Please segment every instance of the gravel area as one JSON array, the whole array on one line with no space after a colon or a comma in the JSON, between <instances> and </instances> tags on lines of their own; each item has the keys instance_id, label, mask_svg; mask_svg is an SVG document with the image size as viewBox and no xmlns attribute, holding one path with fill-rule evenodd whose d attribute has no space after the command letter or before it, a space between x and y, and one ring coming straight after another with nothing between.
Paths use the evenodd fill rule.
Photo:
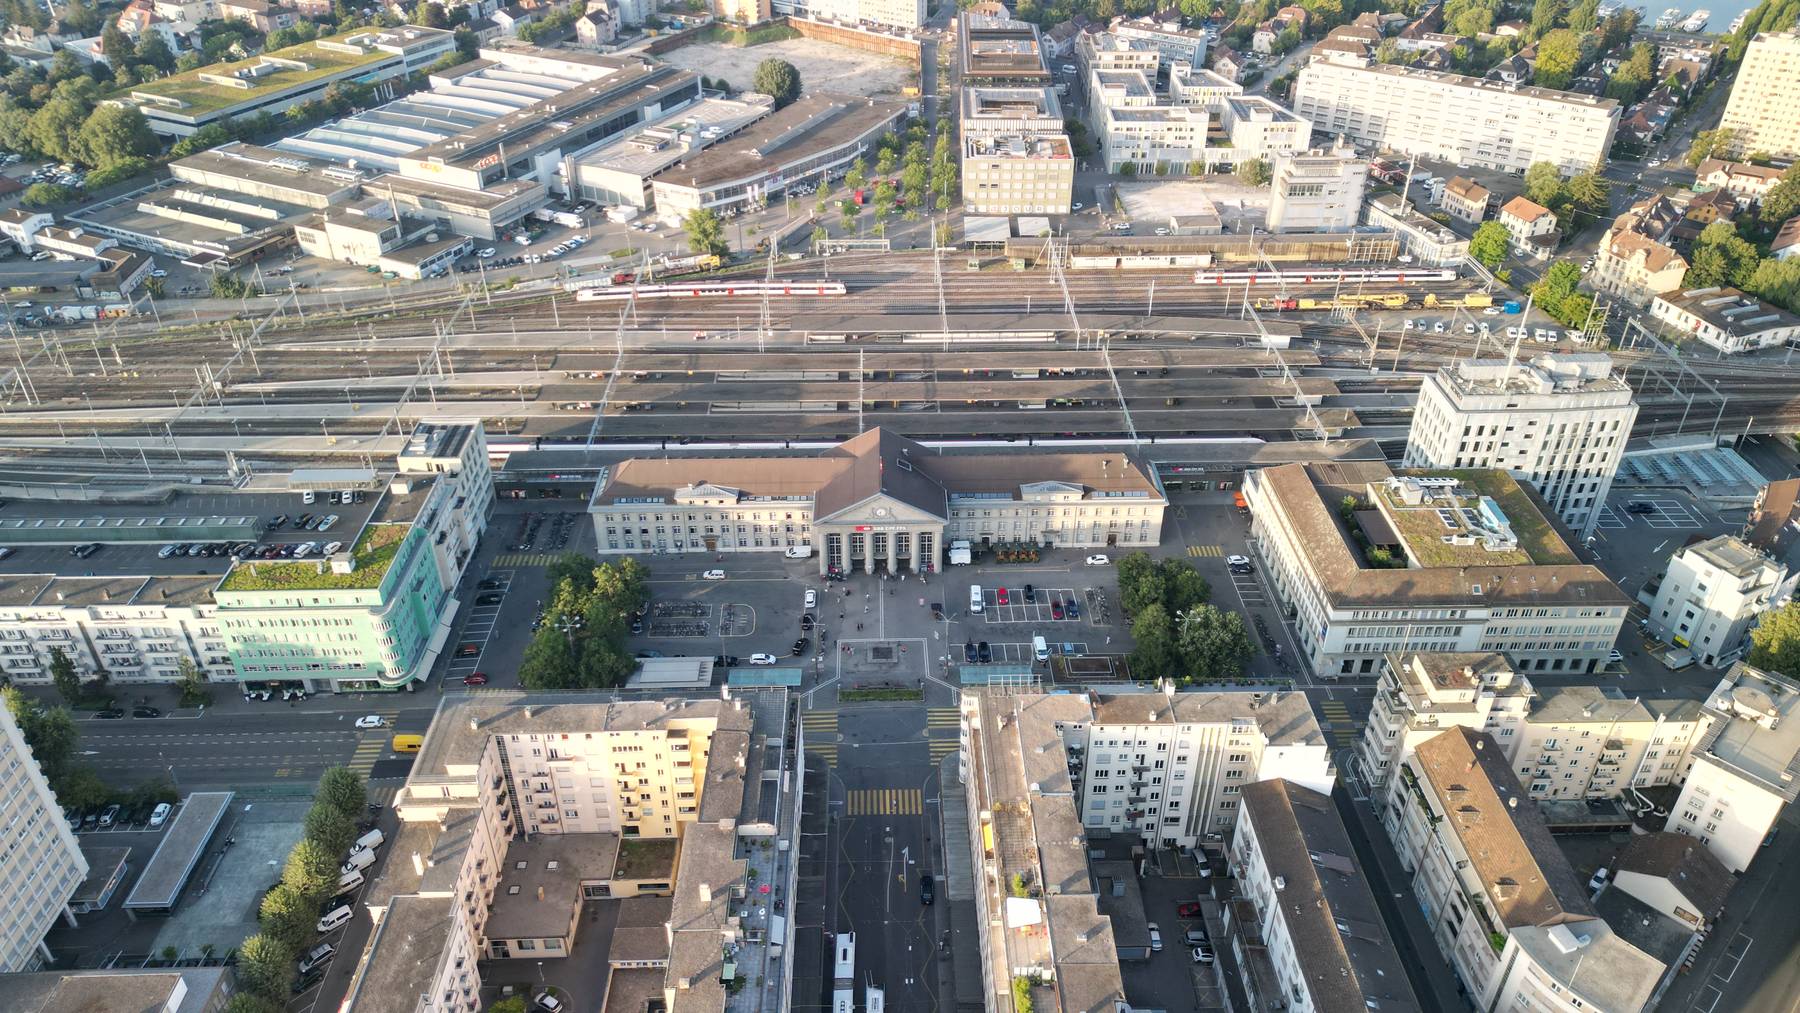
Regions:
<instances>
[{"instance_id":1,"label":"gravel area","mask_svg":"<svg viewBox=\"0 0 1800 1013\"><path fill-rule=\"evenodd\" d=\"M910 66L898 60L809 39L794 39L745 47L706 43L688 45L660 57L669 64L714 78L723 78L740 90L750 90L756 65L772 57L786 60L798 70L804 91L861 96L896 96L913 79Z\"/></svg>"}]
</instances>

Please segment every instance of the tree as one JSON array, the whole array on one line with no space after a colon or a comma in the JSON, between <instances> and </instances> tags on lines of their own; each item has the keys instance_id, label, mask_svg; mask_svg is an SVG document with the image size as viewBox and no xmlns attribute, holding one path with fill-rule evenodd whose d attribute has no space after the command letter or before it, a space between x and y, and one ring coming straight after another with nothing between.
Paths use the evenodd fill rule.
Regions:
<instances>
[{"instance_id":1,"label":"tree","mask_svg":"<svg viewBox=\"0 0 1800 1013\"><path fill-rule=\"evenodd\" d=\"M1265 159L1258 158L1248 160L1238 164L1236 174L1240 181L1251 187L1262 187L1268 185L1272 177L1269 164Z\"/></svg>"},{"instance_id":2,"label":"tree","mask_svg":"<svg viewBox=\"0 0 1800 1013\"><path fill-rule=\"evenodd\" d=\"M1800 212L1800 178L1795 177L1795 170L1790 169L1784 176L1763 198L1759 212L1760 220L1769 226L1777 227Z\"/></svg>"},{"instance_id":3,"label":"tree","mask_svg":"<svg viewBox=\"0 0 1800 1013\"><path fill-rule=\"evenodd\" d=\"M293 949L268 936L258 933L245 940L239 949L236 973L239 987L245 991L273 1002L285 1004L289 997L289 987L296 972Z\"/></svg>"},{"instance_id":4,"label":"tree","mask_svg":"<svg viewBox=\"0 0 1800 1013\"><path fill-rule=\"evenodd\" d=\"M546 623L527 645L519 666L520 683L524 689L534 690L574 689L579 687L577 657L569 638L561 631Z\"/></svg>"},{"instance_id":5,"label":"tree","mask_svg":"<svg viewBox=\"0 0 1800 1013\"><path fill-rule=\"evenodd\" d=\"M701 207L689 211L683 218L683 228L686 233L690 249L695 253L722 256L730 250L724 238L722 221L712 209Z\"/></svg>"},{"instance_id":6,"label":"tree","mask_svg":"<svg viewBox=\"0 0 1800 1013\"><path fill-rule=\"evenodd\" d=\"M1163 604L1166 612L1175 616L1195 605L1207 602L1210 598L1210 586L1195 568L1186 559L1165 559L1158 565L1164 588Z\"/></svg>"},{"instance_id":7,"label":"tree","mask_svg":"<svg viewBox=\"0 0 1800 1013\"><path fill-rule=\"evenodd\" d=\"M361 775L346 767L339 766L330 768L321 775L315 798L326 802L334 809L353 822L360 818L364 811L367 800L366 785Z\"/></svg>"},{"instance_id":8,"label":"tree","mask_svg":"<svg viewBox=\"0 0 1800 1013\"><path fill-rule=\"evenodd\" d=\"M65 780L71 771L79 734L69 709L62 707L46 708L14 687L6 686L0 693L22 736L48 781L54 789Z\"/></svg>"},{"instance_id":9,"label":"tree","mask_svg":"<svg viewBox=\"0 0 1800 1013\"><path fill-rule=\"evenodd\" d=\"M347 852L357 835L357 824L328 801L318 800L307 812L303 825L305 837L318 842L328 853L339 854Z\"/></svg>"},{"instance_id":10,"label":"tree","mask_svg":"<svg viewBox=\"0 0 1800 1013\"><path fill-rule=\"evenodd\" d=\"M209 290L212 297L222 299L242 299L252 294L250 283L234 275L220 271L212 274L209 280Z\"/></svg>"},{"instance_id":11,"label":"tree","mask_svg":"<svg viewBox=\"0 0 1800 1013\"><path fill-rule=\"evenodd\" d=\"M116 17L107 21L101 33L101 51L115 67L123 66L135 56L135 48L129 37L119 28Z\"/></svg>"},{"instance_id":12,"label":"tree","mask_svg":"<svg viewBox=\"0 0 1800 1013\"><path fill-rule=\"evenodd\" d=\"M1732 128L1721 128L1713 130L1703 130L1696 134L1684 159L1686 165L1691 169L1696 168L1705 160L1728 152L1735 142L1736 130Z\"/></svg>"},{"instance_id":13,"label":"tree","mask_svg":"<svg viewBox=\"0 0 1800 1013\"><path fill-rule=\"evenodd\" d=\"M567 552L560 555L545 568L546 584L552 588L560 588L564 580L568 580L579 590L584 593L593 589L595 582L595 569L598 562L593 558L577 552Z\"/></svg>"},{"instance_id":14,"label":"tree","mask_svg":"<svg viewBox=\"0 0 1800 1013\"><path fill-rule=\"evenodd\" d=\"M138 63L153 67L162 74L170 73L175 68L175 57L160 34L154 31L144 32L136 44L135 57Z\"/></svg>"},{"instance_id":15,"label":"tree","mask_svg":"<svg viewBox=\"0 0 1800 1013\"><path fill-rule=\"evenodd\" d=\"M290 852L284 867L281 882L316 904L330 895L340 875L339 867L341 852L327 851L319 842L303 837Z\"/></svg>"},{"instance_id":16,"label":"tree","mask_svg":"<svg viewBox=\"0 0 1800 1013\"><path fill-rule=\"evenodd\" d=\"M318 901L305 895L284 881L269 890L263 897L258 917L261 933L279 943L291 951L296 951L313 938L315 922L318 916Z\"/></svg>"},{"instance_id":17,"label":"tree","mask_svg":"<svg viewBox=\"0 0 1800 1013\"><path fill-rule=\"evenodd\" d=\"M1579 0L1570 11L1567 20L1569 29L1579 35L1586 35L1595 29L1599 22L1598 14L1599 0Z\"/></svg>"},{"instance_id":18,"label":"tree","mask_svg":"<svg viewBox=\"0 0 1800 1013\"><path fill-rule=\"evenodd\" d=\"M1684 282L1689 288L1725 285L1743 289L1750 285L1760 260L1755 247L1738 235L1735 225L1720 220L1707 226L1693 244L1689 270Z\"/></svg>"},{"instance_id":19,"label":"tree","mask_svg":"<svg viewBox=\"0 0 1800 1013\"><path fill-rule=\"evenodd\" d=\"M1496 221L1485 221L1478 227L1470 241L1469 252L1470 256L1491 270L1498 268L1504 261L1509 250L1510 234L1504 225Z\"/></svg>"},{"instance_id":20,"label":"tree","mask_svg":"<svg viewBox=\"0 0 1800 1013\"><path fill-rule=\"evenodd\" d=\"M1656 70L1654 49L1649 43L1640 43L1632 48L1629 56L1611 75L1605 86L1604 94L1622 103L1636 102L1650 86Z\"/></svg>"},{"instance_id":21,"label":"tree","mask_svg":"<svg viewBox=\"0 0 1800 1013\"><path fill-rule=\"evenodd\" d=\"M241 991L233 995L224 1008L224 1013L283 1013L285 1005L246 991Z\"/></svg>"},{"instance_id":22,"label":"tree","mask_svg":"<svg viewBox=\"0 0 1800 1013\"><path fill-rule=\"evenodd\" d=\"M90 171L85 178L84 187L90 191L97 191L102 189L147 173L151 170L152 164L146 159L139 156L117 160L106 167Z\"/></svg>"},{"instance_id":23,"label":"tree","mask_svg":"<svg viewBox=\"0 0 1800 1013\"><path fill-rule=\"evenodd\" d=\"M792 103L801 93L801 81L799 73L792 64L784 60L772 58L760 62L753 74L752 86L755 91L773 97L776 109Z\"/></svg>"},{"instance_id":24,"label":"tree","mask_svg":"<svg viewBox=\"0 0 1800 1013\"><path fill-rule=\"evenodd\" d=\"M488 1013L527 1013L524 996L515 995L499 1001L488 1008Z\"/></svg>"},{"instance_id":25,"label":"tree","mask_svg":"<svg viewBox=\"0 0 1800 1013\"><path fill-rule=\"evenodd\" d=\"M1800 676L1800 603L1790 603L1779 609L1765 613L1751 632L1752 647L1748 659L1751 665L1793 677Z\"/></svg>"},{"instance_id":26,"label":"tree","mask_svg":"<svg viewBox=\"0 0 1800 1013\"><path fill-rule=\"evenodd\" d=\"M1769 258L1761 261L1752 275L1746 291L1793 313L1800 314L1800 259L1791 259L1784 261Z\"/></svg>"},{"instance_id":27,"label":"tree","mask_svg":"<svg viewBox=\"0 0 1800 1013\"><path fill-rule=\"evenodd\" d=\"M32 147L50 157L64 161L81 160L75 146L82 126L88 118L91 104L81 98L72 96L60 96L52 98L33 114L28 132Z\"/></svg>"},{"instance_id":28,"label":"tree","mask_svg":"<svg viewBox=\"0 0 1800 1013\"><path fill-rule=\"evenodd\" d=\"M860 156L854 160L844 176L844 182L846 187L852 190L861 189L865 187L867 180L867 166L865 160Z\"/></svg>"},{"instance_id":29,"label":"tree","mask_svg":"<svg viewBox=\"0 0 1800 1013\"><path fill-rule=\"evenodd\" d=\"M1589 172L1578 174L1570 178L1564 188L1564 194L1580 212L1597 217L1608 211L1611 186L1611 182L1597 173Z\"/></svg>"},{"instance_id":30,"label":"tree","mask_svg":"<svg viewBox=\"0 0 1800 1013\"><path fill-rule=\"evenodd\" d=\"M197 707L211 704L211 694L205 687L205 677L189 658L183 657L178 661L177 668L180 703L183 707Z\"/></svg>"},{"instance_id":31,"label":"tree","mask_svg":"<svg viewBox=\"0 0 1800 1013\"><path fill-rule=\"evenodd\" d=\"M1180 652L1192 677L1205 680L1217 680L1240 674L1248 664L1254 651L1241 615L1202 604L1184 611L1178 618L1178 640Z\"/></svg>"},{"instance_id":32,"label":"tree","mask_svg":"<svg viewBox=\"0 0 1800 1013\"><path fill-rule=\"evenodd\" d=\"M1563 11L1563 0L1534 0L1530 25L1530 33L1533 38L1541 38L1551 31L1560 19Z\"/></svg>"},{"instance_id":33,"label":"tree","mask_svg":"<svg viewBox=\"0 0 1800 1013\"><path fill-rule=\"evenodd\" d=\"M1533 70L1533 83L1541 87L1561 90L1566 88L1573 79L1581 60L1580 37L1568 29L1556 29L1543 36L1537 44L1537 57Z\"/></svg>"},{"instance_id":34,"label":"tree","mask_svg":"<svg viewBox=\"0 0 1800 1013\"><path fill-rule=\"evenodd\" d=\"M75 706L81 702L83 695L81 681L72 660L60 647L52 647L50 651L49 668L52 683L68 705Z\"/></svg>"},{"instance_id":35,"label":"tree","mask_svg":"<svg viewBox=\"0 0 1800 1013\"><path fill-rule=\"evenodd\" d=\"M1129 663L1134 677L1141 680L1151 680L1178 674L1181 661L1173 623L1169 615L1159 603L1152 603L1136 614L1131 627L1135 646L1129 656Z\"/></svg>"},{"instance_id":36,"label":"tree","mask_svg":"<svg viewBox=\"0 0 1800 1013\"><path fill-rule=\"evenodd\" d=\"M1555 164L1541 161L1532 163L1526 170L1524 195L1530 200L1545 207L1557 202L1562 190L1562 182L1560 172Z\"/></svg>"}]
</instances>

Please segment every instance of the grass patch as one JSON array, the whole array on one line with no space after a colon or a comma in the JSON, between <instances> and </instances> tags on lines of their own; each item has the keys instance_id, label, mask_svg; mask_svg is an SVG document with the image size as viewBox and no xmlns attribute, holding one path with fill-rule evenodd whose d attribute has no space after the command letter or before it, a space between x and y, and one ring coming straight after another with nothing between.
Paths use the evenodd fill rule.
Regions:
<instances>
[{"instance_id":1,"label":"grass patch","mask_svg":"<svg viewBox=\"0 0 1800 1013\"><path fill-rule=\"evenodd\" d=\"M244 102L275 91L301 85L328 75L359 67L386 58L389 54L380 51L358 54L321 49L314 41L265 54L310 65L305 71L283 69L259 78L247 89L224 87L201 81L200 74L229 74L236 69L255 66L263 60L261 56L238 61L214 64L123 90L112 97L126 100L133 91L171 98L186 103L186 107L175 111L191 115L202 114ZM354 32L320 41L341 41Z\"/></svg>"},{"instance_id":2,"label":"grass patch","mask_svg":"<svg viewBox=\"0 0 1800 1013\"><path fill-rule=\"evenodd\" d=\"M899 701L918 701L923 699L923 693L921 689L894 687L843 689L838 692L839 702L876 702Z\"/></svg>"},{"instance_id":3,"label":"grass patch","mask_svg":"<svg viewBox=\"0 0 1800 1013\"><path fill-rule=\"evenodd\" d=\"M629 880L668 879L674 871L677 843L675 839L622 839L612 875L614 879Z\"/></svg>"},{"instance_id":4,"label":"grass patch","mask_svg":"<svg viewBox=\"0 0 1800 1013\"><path fill-rule=\"evenodd\" d=\"M696 41L743 47L802 38L801 32L784 24L763 26L747 29L715 22L694 36Z\"/></svg>"},{"instance_id":5,"label":"grass patch","mask_svg":"<svg viewBox=\"0 0 1800 1013\"><path fill-rule=\"evenodd\" d=\"M371 524L351 552L357 567L350 573L334 573L327 562L319 561L283 562L243 562L234 567L219 587L221 591L346 590L370 590L379 587L410 529L411 524Z\"/></svg>"}]
</instances>

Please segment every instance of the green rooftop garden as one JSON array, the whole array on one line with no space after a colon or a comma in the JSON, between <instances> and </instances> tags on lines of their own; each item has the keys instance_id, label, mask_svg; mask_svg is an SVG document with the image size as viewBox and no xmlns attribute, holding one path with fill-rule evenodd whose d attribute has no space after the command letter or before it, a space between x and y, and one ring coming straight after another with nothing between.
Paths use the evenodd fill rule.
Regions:
<instances>
[{"instance_id":1,"label":"green rooftop garden","mask_svg":"<svg viewBox=\"0 0 1800 1013\"><path fill-rule=\"evenodd\" d=\"M1445 533L1433 510L1422 511L1424 516L1437 526L1429 539L1419 539L1417 560L1425 566L1484 565L1515 565L1526 563L1541 565L1573 565L1579 561L1523 488L1507 472L1495 470L1414 469L1397 471L1400 476L1455 478L1466 488L1494 499L1509 521L1518 540L1518 551L1510 553L1489 553L1484 550L1445 545L1438 537ZM1450 559L1433 559L1434 549L1451 554ZM1409 548L1415 548L1415 538L1406 532Z\"/></svg>"},{"instance_id":2,"label":"green rooftop garden","mask_svg":"<svg viewBox=\"0 0 1800 1013\"><path fill-rule=\"evenodd\" d=\"M200 115L378 61L391 54L375 49L361 54L322 49L314 41L301 44L243 60L214 64L128 88L111 97L126 101L132 92L161 96L185 103L187 108L171 110L192 115ZM203 81L200 75L230 75L234 70L257 66L266 55L308 64L309 70L279 69L251 81L248 88L227 87ZM318 41L341 41L357 32L353 32Z\"/></svg>"},{"instance_id":3,"label":"green rooftop garden","mask_svg":"<svg viewBox=\"0 0 1800 1013\"><path fill-rule=\"evenodd\" d=\"M613 872L613 878L623 880L666 879L673 875L677 851L677 841L672 838L662 839L622 839Z\"/></svg>"},{"instance_id":4,"label":"green rooftop garden","mask_svg":"<svg viewBox=\"0 0 1800 1013\"><path fill-rule=\"evenodd\" d=\"M370 524L352 550L356 569L347 573L333 572L328 561L246 561L234 566L220 585L219 591L236 592L318 590L372 590L379 587L410 529L410 523Z\"/></svg>"}]
</instances>

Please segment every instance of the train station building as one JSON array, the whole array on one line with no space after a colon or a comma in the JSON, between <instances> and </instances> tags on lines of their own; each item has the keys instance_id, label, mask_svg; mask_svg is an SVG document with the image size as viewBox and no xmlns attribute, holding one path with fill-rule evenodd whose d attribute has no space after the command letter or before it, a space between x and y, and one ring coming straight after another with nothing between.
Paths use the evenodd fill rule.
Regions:
<instances>
[{"instance_id":1,"label":"train station building","mask_svg":"<svg viewBox=\"0 0 1800 1013\"><path fill-rule=\"evenodd\" d=\"M590 504L600 554L785 551L810 548L818 554L819 573L937 571L948 541L966 540L977 545L1029 544L1047 546L1144 548L1158 544L1167 498L1151 467L1123 452L1061 453L984 452L943 454L878 427L812 457L733 457L628 459L601 475Z\"/></svg>"}]
</instances>

